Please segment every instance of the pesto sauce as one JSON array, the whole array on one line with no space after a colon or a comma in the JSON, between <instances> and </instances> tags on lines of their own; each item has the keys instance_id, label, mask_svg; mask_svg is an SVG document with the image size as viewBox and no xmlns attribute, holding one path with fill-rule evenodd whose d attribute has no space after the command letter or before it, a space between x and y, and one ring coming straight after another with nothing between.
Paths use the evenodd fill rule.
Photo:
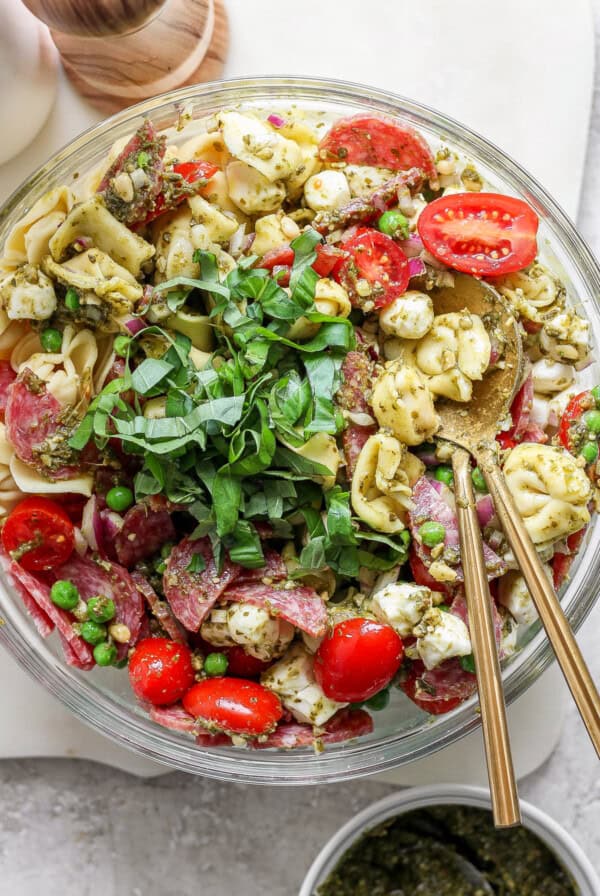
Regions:
<instances>
[{"instance_id":1,"label":"pesto sauce","mask_svg":"<svg viewBox=\"0 0 600 896\"><path fill-rule=\"evenodd\" d=\"M335 869L317 891L318 896L406 896L417 893L421 896L539 896L577 896L579 889L553 853L535 834L523 827L500 830L495 829L490 811L464 806L438 806L430 809L413 811L385 822L367 833L345 853Z\"/></svg>"}]
</instances>

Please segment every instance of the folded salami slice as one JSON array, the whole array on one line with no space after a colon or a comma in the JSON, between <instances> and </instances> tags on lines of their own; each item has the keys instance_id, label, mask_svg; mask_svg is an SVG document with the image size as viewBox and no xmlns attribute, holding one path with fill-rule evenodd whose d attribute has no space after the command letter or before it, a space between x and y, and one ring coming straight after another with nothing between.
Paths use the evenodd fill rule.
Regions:
<instances>
[{"instance_id":1,"label":"folded salami slice","mask_svg":"<svg viewBox=\"0 0 600 896\"><path fill-rule=\"evenodd\" d=\"M346 462L347 477L350 480L354 474L357 462L360 454L369 437L377 432L377 425L363 426L351 424L342 432L342 442L344 454Z\"/></svg>"},{"instance_id":2,"label":"folded salami slice","mask_svg":"<svg viewBox=\"0 0 600 896\"><path fill-rule=\"evenodd\" d=\"M194 718L188 714L181 704L178 703L170 706L149 706L149 712L150 718L162 726L169 729L189 733L196 734L198 729L198 724Z\"/></svg>"},{"instance_id":3,"label":"folded salami slice","mask_svg":"<svg viewBox=\"0 0 600 896\"><path fill-rule=\"evenodd\" d=\"M274 582L283 580L287 578L288 572L286 565L280 554L276 551L271 549L264 550L265 566L258 569L247 569L243 568L236 580L236 585L262 582L266 579Z\"/></svg>"},{"instance_id":4,"label":"folded salami slice","mask_svg":"<svg viewBox=\"0 0 600 896\"><path fill-rule=\"evenodd\" d=\"M263 741L254 741L249 744L254 749L276 748L289 749L314 745L315 743L330 744L344 742L371 733L373 729L373 722L371 716L365 711L361 709L352 710L348 709L342 709L327 723L320 734L316 734L314 728L310 725L293 722L282 723Z\"/></svg>"},{"instance_id":5,"label":"folded salami slice","mask_svg":"<svg viewBox=\"0 0 600 896\"><path fill-rule=\"evenodd\" d=\"M371 393L374 368L374 363L365 351L349 351L345 358L341 369L342 383L336 395L336 403L342 408L355 413L371 413L368 397Z\"/></svg>"},{"instance_id":6,"label":"folded salami slice","mask_svg":"<svg viewBox=\"0 0 600 896\"><path fill-rule=\"evenodd\" d=\"M124 625L129 629L130 638L127 644L118 644L118 654L121 659L127 654L127 650L136 643L139 638L144 610L142 598L134 582L128 572L118 564L103 560L95 560L88 556L82 557L74 553L67 563L52 572L52 580L69 580L77 587L81 597L86 603L90 598L102 595L114 600L116 613L113 621Z\"/></svg>"},{"instance_id":7,"label":"folded salami slice","mask_svg":"<svg viewBox=\"0 0 600 896\"><path fill-rule=\"evenodd\" d=\"M167 542L175 540L176 532L169 512L164 501L156 501L151 499L139 503L130 508L124 516L122 529L115 536L115 549L117 558L120 564L130 569L138 562L153 555Z\"/></svg>"},{"instance_id":8,"label":"folded salami slice","mask_svg":"<svg viewBox=\"0 0 600 896\"><path fill-rule=\"evenodd\" d=\"M469 629L469 622L466 598L463 590L459 589L450 606L450 612L462 619ZM496 643L499 650L502 642L502 634L503 626L502 619L498 611L495 600L490 596L494 626L494 631Z\"/></svg>"},{"instance_id":9,"label":"folded salami slice","mask_svg":"<svg viewBox=\"0 0 600 896\"><path fill-rule=\"evenodd\" d=\"M226 557L221 574L218 573L209 538L191 540L186 538L173 548L169 557L163 579L165 595L175 616L188 631L197 632L203 621L217 601L240 574L241 567L233 563ZM199 555L204 565L203 570L195 572L189 569L195 555Z\"/></svg>"},{"instance_id":10,"label":"folded salami slice","mask_svg":"<svg viewBox=\"0 0 600 896\"><path fill-rule=\"evenodd\" d=\"M83 671L89 671L96 665L93 656L86 662L82 661L73 648L70 642L59 632L59 637L65 658L67 664L75 667Z\"/></svg>"},{"instance_id":11,"label":"folded salami slice","mask_svg":"<svg viewBox=\"0 0 600 896\"><path fill-rule=\"evenodd\" d=\"M314 589L303 586L283 587L259 584L241 585L236 581L223 595L224 600L248 603L263 607L273 616L279 617L317 639L325 634L328 620L326 606Z\"/></svg>"},{"instance_id":12,"label":"folded salami slice","mask_svg":"<svg viewBox=\"0 0 600 896\"><path fill-rule=\"evenodd\" d=\"M430 551L422 543L418 535L419 528L425 521L434 521L442 524L445 529L445 549L455 550L458 557L460 552L458 522L454 511L439 493L431 481L423 476L415 485L412 496L414 507L409 513L409 523L415 546L421 560L428 566L430 562ZM500 576L506 571L506 564L484 541L483 550L487 572L490 579ZM457 583L464 580L462 565L453 566L457 574Z\"/></svg>"},{"instance_id":13,"label":"folded salami slice","mask_svg":"<svg viewBox=\"0 0 600 896\"><path fill-rule=\"evenodd\" d=\"M41 608L32 595L22 583L15 575L10 573L10 565L12 561L2 552L0 558L0 562L9 579L12 586L18 593L26 609L28 614L32 619L40 635L44 638L48 637L55 628L55 624L45 611Z\"/></svg>"},{"instance_id":14,"label":"folded salami slice","mask_svg":"<svg viewBox=\"0 0 600 896\"><path fill-rule=\"evenodd\" d=\"M25 368L19 375L13 384L8 387L5 414L8 440L21 460L54 480L74 478L80 472L73 466L50 467L42 462L43 447L51 438L55 437L61 426L61 417L66 411L54 396L46 389L45 384L29 368Z\"/></svg>"},{"instance_id":15,"label":"folded salami slice","mask_svg":"<svg viewBox=\"0 0 600 896\"><path fill-rule=\"evenodd\" d=\"M419 660L412 661L408 674L400 682L400 686L407 696L423 710L432 714L442 714L450 711L469 698L474 694L477 688L477 683L475 675L463 669L458 658L453 658L445 661L433 669L426 670L424 664Z\"/></svg>"},{"instance_id":16,"label":"folded salami slice","mask_svg":"<svg viewBox=\"0 0 600 896\"><path fill-rule=\"evenodd\" d=\"M8 389L16 379L16 375L9 361L0 361L0 421L4 420L5 411L8 398Z\"/></svg>"},{"instance_id":17,"label":"folded salami slice","mask_svg":"<svg viewBox=\"0 0 600 896\"><path fill-rule=\"evenodd\" d=\"M2 550L0 556L3 568L11 582L15 582L22 587L18 589L21 596L24 590L45 615L56 627L64 644L68 645L65 655L68 663L83 669L91 668L94 663L91 647L73 630L73 617L66 611L56 606L50 599L50 585L25 570Z\"/></svg>"},{"instance_id":18,"label":"folded salami slice","mask_svg":"<svg viewBox=\"0 0 600 896\"><path fill-rule=\"evenodd\" d=\"M131 578L141 595L148 605L153 615L159 622L161 626L171 639L179 643L187 643L187 636L185 631L181 625L177 620L167 602L161 599L147 579L140 573L136 571L131 571Z\"/></svg>"}]
</instances>

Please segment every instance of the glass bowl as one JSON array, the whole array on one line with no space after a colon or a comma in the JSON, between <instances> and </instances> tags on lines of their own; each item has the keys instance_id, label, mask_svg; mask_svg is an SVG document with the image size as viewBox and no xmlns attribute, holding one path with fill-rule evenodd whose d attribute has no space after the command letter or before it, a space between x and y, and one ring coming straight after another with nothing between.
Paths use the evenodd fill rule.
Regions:
<instances>
[{"instance_id":1,"label":"glass bowl","mask_svg":"<svg viewBox=\"0 0 600 896\"><path fill-rule=\"evenodd\" d=\"M11 228L44 192L63 183L75 186L81 174L98 166L114 142L135 130L147 116L176 143L194 135L194 122L225 106L240 104L255 109L270 109L284 114L294 106L324 118L368 111L393 115L422 131L433 146L444 140L475 163L486 179L501 191L527 199L540 217L539 244L541 254L563 278L569 294L591 322L596 347L599 343L600 327L600 270L589 250L563 212L528 174L490 143L458 123L430 109L390 93L340 81L271 77L262 79L221 81L184 89L149 100L119 114L82 134L59 152L19 187L0 212L0 247ZM66 665L54 635L47 642L40 638L22 606L3 579L0 591L0 640L25 669L66 705L76 716L116 742L176 769L223 779L269 784L301 784L341 780L388 769L431 754L473 730L479 724L476 697L446 715L429 718L398 691L385 711L374 713L375 732L353 743L331 746L318 756L309 748L291 751L246 751L234 748L201 748L183 734L163 729L149 719L133 698L124 671L100 669L84 674ZM585 543L562 596L564 609L574 630L581 625L596 600L600 569L600 523L596 517L590 525ZM533 683L552 660L552 652L543 632L534 624L522 636L519 650L503 667L506 700L514 701ZM582 374L585 385L599 380L597 361ZM176 130L183 120L187 123L183 132Z\"/></svg>"}]
</instances>

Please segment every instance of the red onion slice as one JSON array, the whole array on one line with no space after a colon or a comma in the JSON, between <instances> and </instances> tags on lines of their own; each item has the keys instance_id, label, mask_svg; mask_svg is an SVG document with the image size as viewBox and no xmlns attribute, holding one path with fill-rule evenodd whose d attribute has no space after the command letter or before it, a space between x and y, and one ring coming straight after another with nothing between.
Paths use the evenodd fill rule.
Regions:
<instances>
[{"instance_id":1,"label":"red onion slice","mask_svg":"<svg viewBox=\"0 0 600 896\"><path fill-rule=\"evenodd\" d=\"M408 258L420 256L424 249L423 243L418 235L414 234L399 242L398 244L404 253Z\"/></svg>"},{"instance_id":2,"label":"red onion slice","mask_svg":"<svg viewBox=\"0 0 600 896\"><path fill-rule=\"evenodd\" d=\"M426 273L426 268L425 264L422 259L416 257L412 257L408 259L408 266L409 274L410 278L420 276Z\"/></svg>"},{"instance_id":3,"label":"red onion slice","mask_svg":"<svg viewBox=\"0 0 600 896\"><path fill-rule=\"evenodd\" d=\"M272 126L276 128L280 128L286 125L286 120L279 115L273 113L268 116L267 120Z\"/></svg>"}]
</instances>

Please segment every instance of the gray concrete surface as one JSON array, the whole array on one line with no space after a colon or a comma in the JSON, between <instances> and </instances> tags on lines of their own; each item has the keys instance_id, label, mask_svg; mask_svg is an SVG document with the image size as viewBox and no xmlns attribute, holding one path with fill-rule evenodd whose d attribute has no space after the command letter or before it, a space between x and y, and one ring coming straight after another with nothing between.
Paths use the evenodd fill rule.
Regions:
<instances>
[{"instance_id":1,"label":"gray concrete surface","mask_svg":"<svg viewBox=\"0 0 600 896\"><path fill-rule=\"evenodd\" d=\"M0 896L261 896L294 896L311 861L323 842L352 814L392 790L391 785L365 780L349 784L303 789L263 789L218 783L175 774L146 782L92 763L63 760L0 761ZM596 865L600 868L600 779L596 757L572 706L558 748L544 767L521 783L521 794L564 824ZM600 79L598 75L580 222L580 227L596 254L600 256ZM596 680L600 680L600 607L588 619L580 640Z\"/></svg>"}]
</instances>

